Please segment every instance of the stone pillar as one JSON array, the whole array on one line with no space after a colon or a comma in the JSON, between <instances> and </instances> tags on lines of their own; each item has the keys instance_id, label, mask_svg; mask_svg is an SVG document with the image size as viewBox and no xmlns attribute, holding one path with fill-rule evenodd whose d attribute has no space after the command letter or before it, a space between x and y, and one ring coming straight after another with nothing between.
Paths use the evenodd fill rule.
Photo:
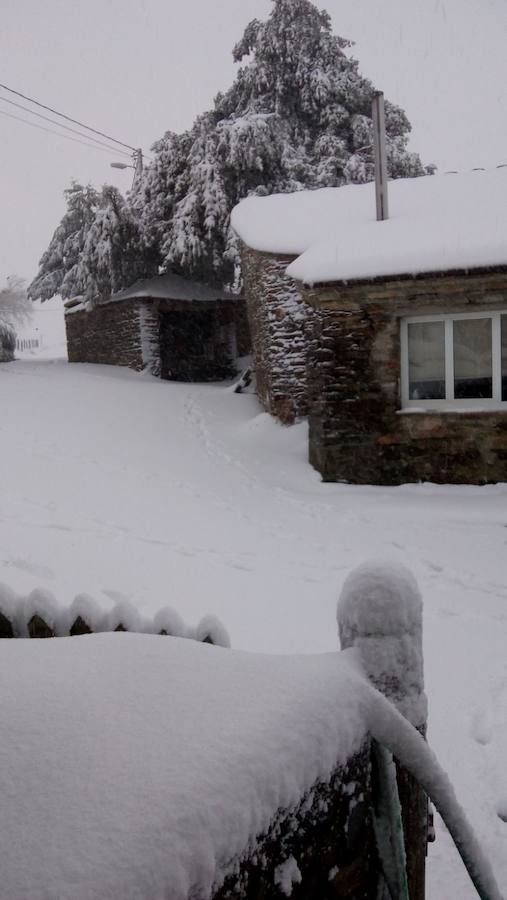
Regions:
<instances>
[{"instance_id":1,"label":"stone pillar","mask_svg":"<svg viewBox=\"0 0 507 900\"><path fill-rule=\"evenodd\" d=\"M425 736L427 713L427 701L424 691L422 637L422 602L418 587L410 571L401 565L382 562L369 562L354 570L345 581L338 605L337 615L342 649L353 647L358 648L365 673L376 688ZM403 820L409 895L412 900L425 900L425 862L427 843L427 796L413 776L397 763L397 780Z\"/></svg>"}]
</instances>

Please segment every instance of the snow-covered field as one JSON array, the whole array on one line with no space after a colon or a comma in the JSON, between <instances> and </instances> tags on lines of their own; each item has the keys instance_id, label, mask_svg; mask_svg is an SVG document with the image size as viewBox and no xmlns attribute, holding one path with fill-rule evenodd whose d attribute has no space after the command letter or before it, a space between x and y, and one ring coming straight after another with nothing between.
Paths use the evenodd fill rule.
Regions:
<instances>
[{"instance_id":1,"label":"snow-covered field","mask_svg":"<svg viewBox=\"0 0 507 900\"><path fill-rule=\"evenodd\" d=\"M393 488L323 485L306 461L307 425L282 428L261 411L254 396L234 394L229 386L172 384L116 368L78 365L35 357L0 366L0 580L25 593L37 586L52 590L61 604L69 604L76 593L87 592L106 608L125 596L149 616L166 604L174 607L189 624L210 612L220 617L229 630L234 648L275 653L313 653L337 648L335 609L338 592L351 569L367 558L383 557L403 562L412 569L422 590L425 607L425 667L430 706L430 739L491 858L501 887L507 892L507 823L507 730L507 484L482 488L415 485ZM476 896L442 826L429 853L429 897L437 900L467 900Z\"/></svg>"}]
</instances>

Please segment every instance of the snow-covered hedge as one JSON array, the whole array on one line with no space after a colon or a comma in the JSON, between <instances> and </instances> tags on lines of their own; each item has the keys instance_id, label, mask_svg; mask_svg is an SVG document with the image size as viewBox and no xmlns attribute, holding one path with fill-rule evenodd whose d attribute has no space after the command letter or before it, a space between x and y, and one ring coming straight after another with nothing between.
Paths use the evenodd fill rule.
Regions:
<instances>
[{"instance_id":1,"label":"snow-covered hedge","mask_svg":"<svg viewBox=\"0 0 507 900\"><path fill-rule=\"evenodd\" d=\"M101 632L122 631L183 637L223 647L230 647L230 638L226 629L216 617L207 615L195 626L187 626L176 611L167 606L163 608L151 619L143 618L135 607L127 601L121 601L108 611L99 606L93 598L84 593L78 594L68 607L60 606L51 592L38 588L26 596L17 595L9 586L0 583L0 637L40 637L63 636Z\"/></svg>"},{"instance_id":2,"label":"snow-covered hedge","mask_svg":"<svg viewBox=\"0 0 507 900\"><path fill-rule=\"evenodd\" d=\"M13 328L7 323L0 321L0 362L5 361L9 361L13 359L16 345L16 334Z\"/></svg>"}]
</instances>

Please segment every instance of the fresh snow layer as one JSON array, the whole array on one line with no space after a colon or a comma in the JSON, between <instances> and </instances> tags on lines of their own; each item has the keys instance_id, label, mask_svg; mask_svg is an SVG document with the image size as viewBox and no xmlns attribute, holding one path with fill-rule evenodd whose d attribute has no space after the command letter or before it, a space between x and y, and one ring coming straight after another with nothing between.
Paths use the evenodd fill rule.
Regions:
<instances>
[{"instance_id":1,"label":"fresh snow layer","mask_svg":"<svg viewBox=\"0 0 507 900\"><path fill-rule=\"evenodd\" d=\"M117 603L110 610L104 610L93 598L84 593L76 595L69 607L59 605L52 592L44 588L35 588L25 597L17 595L8 585L0 583L0 612L11 622L15 638L29 638L28 624L34 615L39 615L57 637L67 637L77 617L81 617L93 633L114 631L121 625L124 631L159 635L164 631L166 635L189 638L223 647L230 647L230 637L225 627L215 615L205 615L195 627L186 626L178 613L167 606L158 611L153 618L142 617L135 605L120 595ZM115 591L109 594L114 599Z\"/></svg>"},{"instance_id":2,"label":"fresh snow layer","mask_svg":"<svg viewBox=\"0 0 507 900\"><path fill-rule=\"evenodd\" d=\"M148 279L140 280L130 287L112 296L110 302L132 299L167 299L192 302L213 302L223 298L233 299L233 295L210 287L201 283L194 282L172 273L168 273Z\"/></svg>"},{"instance_id":3,"label":"fresh snow layer","mask_svg":"<svg viewBox=\"0 0 507 900\"><path fill-rule=\"evenodd\" d=\"M244 200L232 211L232 225L242 240L255 250L298 256L287 268L288 275L309 284L466 269L507 264L507 166L493 170L402 179L389 182L389 220L376 222L374 184L352 185Z\"/></svg>"},{"instance_id":4,"label":"fresh snow layer","mask_svg":"<svg viewBox=\"0 0 507 900\"><path fill-rule=\"evenodd\" d=\"M366 733L363 680L347 662L347 654L283 657L248 654L172 638L121 633L37 641L3 640L0 665L2 740L0 746L0 816L1 900L64 898L76 900L183 900L209 897L214 881L219 883L237 857L246 853L256 837L266 830L279 809L295 807L315 781L326 778L360 748ZM280 874L284 888L298 880L295 867Z\"/></svg>"},{"instance_id":5,"label":"fresh snow layer","mask_svg":"<svg viewBox=\"0 0 507 900\"><path fill-rule=\"evenodd\" d=\"M218 616L230 632L233 648L266 653L319 653L337 649L335 603L347 576L367 558L390 558L413 571L424 599L424 675L429 704L429 738L492 861L500 885L507 894L507 814L507 661L506 485L472 486L408 485L396 488L323 484L307 462L307 424L285 428L261 411L254 396L233 394L229 386L168 383L119 368L37 360L0 365L0 579L25 597L41 586L52 591L62 606L69 606L78 590L94 597L104 613L123 598L135 605L143 618L152 618L163 607L172 607L187 623L196 623L210 612ZM436 822L437 842L428 848L428 900L476 900L476 894L440 821ZM56 344L57 335L47 333L44 341Z\"/></svg>"},{"instance_id":6,"label":"fresh snow layer","mask_svg":"<svg viewBox=\"0 0 507 900\"><path fill-rule=\"evenodd\" d=\"M404 566L383 561L370 561L361 565L346 578L338 604L337 613L341 646L345 648L355 646L360 650L365 671L372 683L389 698L415 727L424 726L427 720L427 703L424 687L422 648L422 598L412 573Z\"/></svg>"}]
</instances>

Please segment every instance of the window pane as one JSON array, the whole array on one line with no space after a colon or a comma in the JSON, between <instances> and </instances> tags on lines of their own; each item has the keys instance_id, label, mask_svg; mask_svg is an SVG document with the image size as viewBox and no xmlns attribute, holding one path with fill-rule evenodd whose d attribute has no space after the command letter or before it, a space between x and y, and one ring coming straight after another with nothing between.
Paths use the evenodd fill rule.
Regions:
<instances>
[{"instance_id":1,"label":"window pane","mask_svg":"<svg viewBox=\"0 0 507 900\"><path fill-rule=\"evenodd\" d=\"M502 388L502 400L507 402L507 315L503 315L501 318L501 334L502 356L501 368Z\"/></svg>"},{"instance_id":2,"label":"window pane","mask_svg":"<svg viewBox=\"0 0 507 900\"><path fill-rule=\"evenodd\" d=\"M492 319L477 319L455 320L453 324L454 364L454 393L456 399L481 398L492 398Z\"/></svg>"},{"instance_id":3,"label":"window pane","mask_svg":"<svg viewBox=\"0 0 507 900\"><path fill-rule=\"evenodd\" d=\"M408 325L409 386L409 399L413 400L432 399L445 399L445 329L443 320L438 322L414 323Z\"/></svg>"}]
</instances>

